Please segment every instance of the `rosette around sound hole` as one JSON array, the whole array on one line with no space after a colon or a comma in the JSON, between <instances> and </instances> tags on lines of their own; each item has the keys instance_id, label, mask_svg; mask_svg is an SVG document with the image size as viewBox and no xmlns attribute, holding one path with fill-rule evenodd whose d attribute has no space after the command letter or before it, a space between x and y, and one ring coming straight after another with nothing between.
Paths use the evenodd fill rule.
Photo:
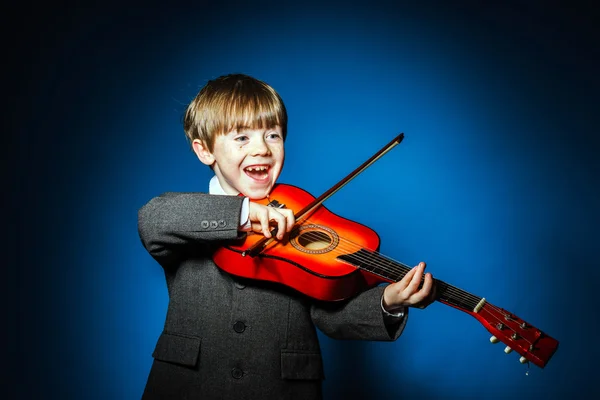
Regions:
<instances>
[{"instance_id":1,"label":"rosette around sound hole","mask_svg":"<svg viewBox=\"0 0 600 400\"><path fill-rule=\"evenodd\" d=\"M314 224L307 225L301 225L293 234L290 241L293 247L302 252L313 254L320 254L328 252L334 249L339 244L339 236L330 228Z\"/></svg>"}]
</instances>

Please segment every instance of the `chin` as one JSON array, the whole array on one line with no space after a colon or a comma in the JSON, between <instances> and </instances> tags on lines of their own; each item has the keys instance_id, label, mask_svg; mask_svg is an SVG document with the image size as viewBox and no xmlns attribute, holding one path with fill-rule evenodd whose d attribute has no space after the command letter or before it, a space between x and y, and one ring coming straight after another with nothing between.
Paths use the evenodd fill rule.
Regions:
<instances>
[{"instance_id":1,"label":"chin","mask_svg":"<svg viewBox=\"0 0 600 400\"><path fill-rule=\"evenodd\" d=\"M264 192L259 192L261 193L255 192L251 192L245 195L250 198L252 200L261 200L267 197L268 193Z\"/></svg>"},{"instance_id":2,"label":"chin","mask_svg":"<svg viewBox=\"0 0 600 400\"><path fill-rule=\"evenodd\" d=\"M252 200L260 200L266 198L270 192L271 188L270 186L269 188L254 189L254 190L250 189L244 192L242 192L244 195L248 197Z\"/></svg>"}]
</instances>

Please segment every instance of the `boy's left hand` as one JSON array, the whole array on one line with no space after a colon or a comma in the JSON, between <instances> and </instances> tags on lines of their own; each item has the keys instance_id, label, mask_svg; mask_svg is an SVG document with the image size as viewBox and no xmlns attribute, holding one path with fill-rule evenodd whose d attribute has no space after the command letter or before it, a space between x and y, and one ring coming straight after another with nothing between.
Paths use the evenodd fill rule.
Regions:
<instances>
[{"instance_id":1,"label":"boy's left hand","mask_svg":"<svg viewBox=\"0 0 600 400\"><path fill-rule=\"evenodd\" d=\"M420 289L421 280L426 264L420 261L419 265L413 268L405 275L403 279L395 283L389 285L385 288L383 296L383 305L385 309L389 311L400 306L409 307L425 308L435 300L435 286L433 282L433 278L430 273L426 273L423 280L423 285Z\"/></svg>"}]
</instances>

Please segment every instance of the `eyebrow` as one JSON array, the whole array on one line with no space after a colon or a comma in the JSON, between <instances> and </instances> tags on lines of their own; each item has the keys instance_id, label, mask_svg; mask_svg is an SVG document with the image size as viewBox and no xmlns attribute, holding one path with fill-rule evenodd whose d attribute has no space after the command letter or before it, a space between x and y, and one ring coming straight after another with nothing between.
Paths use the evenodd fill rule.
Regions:
<instances>
[{"instance_id":1,"label":"eyebrow","mask_svg":"<svg viewBox=\"0 0 600 400\"><path fill-rule=\"evenodd\" d=\"M247 133L250 131L261 131L265 132L273 130L276 130L273 128L256 128L248 127L244 127L242 128L237 130L237 133Z\"/></svg>"}]
</instances>

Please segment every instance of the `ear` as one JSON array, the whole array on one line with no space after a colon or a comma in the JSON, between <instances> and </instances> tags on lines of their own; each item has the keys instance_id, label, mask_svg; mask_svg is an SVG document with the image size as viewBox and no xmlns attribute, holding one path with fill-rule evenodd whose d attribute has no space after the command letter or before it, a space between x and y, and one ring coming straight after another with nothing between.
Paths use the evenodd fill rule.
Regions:
<instances>
[{"instance_id":1,"label":"ear","mask_svg":"<svg viewBox=\"0 0 600 400\"><path fill-rule=\"evenodd\" d=\"M215 161L215 159L211 152L208 149L205 143L198 139L194 139L192 143L192 147L197 156L202 163L211 167Z\"/></svg>"}]
</instances>

